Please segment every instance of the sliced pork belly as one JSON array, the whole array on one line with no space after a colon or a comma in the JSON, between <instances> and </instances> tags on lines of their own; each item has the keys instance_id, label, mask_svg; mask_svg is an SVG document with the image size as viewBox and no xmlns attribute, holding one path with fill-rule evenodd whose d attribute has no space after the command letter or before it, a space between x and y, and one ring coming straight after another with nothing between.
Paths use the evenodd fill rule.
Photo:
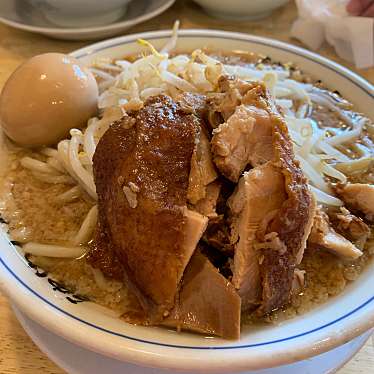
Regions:
<instances>
[{"instance_id":1,"label":"sliced pork belly","mask_svg":"<svg viewBox=\"0 0 374 374\"><path fill-rule=\"evenodd\" d=\"M214 156L214 161L217 167L224 176L233 182L237 182L240 176L248 164L255 166L262 164L272 158L272 146L271 139L272 129L268 113L264 110L252 105L241 105L236 108L234 113L228 118L227 122L222 123L218 128L213 131L212 146L212 152Z\"/></svg>"},{"instance_id":2,"label":"sliced pork belly","mask_svg":"<svg viewBox=\"0 0 374 374\"><path fill-rule=\"evenodd\" d=\"M370 235L371 231L368 225L360 218L352 214L349 210L344 207L341 207L339 212L329 213L329 217L334 228L338 232L354 243L361 251Z\"/></svg>"},{"instance_id":3,"label":"sliced pork belly","mask_svg":"<svg viewBox=\"0 0 374 374\"><path fill-rule=\"evenodd\" d=\"M272 99L262 83L245 83L227 78L222 84L222 91L214 100L213 110L220 110L225 121L217 130L212 140L212 149L217 167L229 179L236 180L249 164L255 168L250 171L251 173L265 166L270 168L280 179L273 177L276 181L283 180L277 188L281 198L271 212L267 212L265 203L259 204L257 209L269 213L257 222L253 233L246 225L251 223L250 219L244 215L252 210L250 205L241 209L243 224L234 226L233 237L240 237L235 248L234 265L234 278L237 287L241 288L239 280L249 280L246 276L241 276L247 271L253 272L254 267L260 274L260 283L256 290L250 290L256 295L261 294L258 314L265 314L285 304L289 299L296 265L301 261L313 220L315 209L315 202L308 188L307 181L294 157L293 148L284 119L280 116ZM242 128L239 140L246 138L244 151L236 152L238 142L235 137ZM267 190L269 186L265 179L260 182L259 189ZM264 158L257 158L256 149L266 150ZM231 214L234 220L240 210L231 209ZM253 255L254 245L258 250L258 255ZM234 136L224 136L232 132ZM242 179L249 178L247 173ZM244 199L237 197L237 202ZM240 233L236 235L237 226ZM239 186L246 181L240 181ZM252 295L248 293L250 301Z\"/></svg>"},{"instance_id":4,"label":"sliced pork belly","mask_svg":"<svg viewBox=\"0 0 374 374\"><path fill-rule=\"evenodd\" d=\"M212 218L217 216L216 208L221 188L221 183L218 181L214 181L206 186L206 192L205 197L199 200L194 206L194 210L198 212L207 217Z\"/></svg>"},{"instance_id":5,"label":"sliced pork belly","mask_svg":"<svg viewBox=\"0 0 374 374\"><path fill-rule=\"evenodd\" d=\"M210 217L207 229L204 234L202 240L211 247L221 252L226 254L228 256L232 256L234 252L234 246L231 242L230 238L229 225L223 214L221 214L214 217Z\"/></svg>"},{"instance_id":6,"label":"sliced pork belly","mask_svg":"<svg viewBox=\"0 0 374 374\"><path fill-rule=\"evenodd\" d=\"M337 185L336 191L339 197L346 203L348 207L361 212L364 213L366 219L373 222L374 220L374 185L370 184L353 183L349 183L344 185Z\"/></svg>"},{"instance_id":7,"label":"sliced pork belly","mask_svg":"<svg viewBox=\"0 0 374 374\"><path fill-rule=\"evenodd\" d=\"M176 304L169 317L164 320L163 325L174 327L179 330L186 329L201 333L215 335L228 339L238 339L240 335L240 321L241 303L240 298L232 284L222 276L206 257L197 251L193 256L185 272Z\"/></svg>"},{"instance_id":8,"label":"sliced pork belly","mask_svg":"<svg viewBox=\"0 0 374 374\"><path fill-rule=\"evenodd\" d=\"M198 214L189 212L186 207L192 155L195 147L195 139L200 125L198 117L186 113L167 96L149 98L143 109L123 117L121 121L114 123L99 141L94 157L94 174L98 197L99 225L123 267L125 276L139 299L151 323L159 322L167 312L173 308L177 291L185 268L207 223L205 218Z\"/></svg>"},{"instance_id":9,"label":"sliced pork belly","mask_svg":"<svg viewBox=\"0 0 374 374\"><path fill-rule=\"evenodd\" d=\"M262 288L261 284L260 265L259 260L262 253L256 247L257 241L256 234L274 215L280 208L286 199L286 195L284 187L284 179L282 173L269 163L246 172L240 180L234 193L229 199L227 203L231 213L231 244L236 243L234 261L232 269L233 273L232 282L242 299L242 306L243 310L247 310L252 309L261 303L261 292Z\"/></svg>"},{"instance_id":10,"label":"sliced pork belly","mask_svg":"<svg viewBox=\"0 0 374 374\"><path fill-rule=\"evenodd\" d=\"M267 243L269 236L273 235L269 244L269 248L262 251L264 258L261 264L261 270L263 281L263 302L258 313L266 313L287 303L290 295L295 266L301 262L308 237L312 227L316 206L315 201L309 189L307 181L298 163L294 158L293 147L285 121L277 112L274 105L269 101L268 109L273 125L273 137L274 157L271 163L279 168L284 177L285 183L284 187L287 195L287 199L277 213L274 219L267 228L267 234L262 237Z\"/></svg>"},{"instance_id":11,"label":"sliced pork belly","mask_svg":"<svg viewBox=\"0 0 374 374\"><path fill-rule=\"evenodd\" d=\"M206 128L206 123L204 119L207 115L208 110L206 96L194 93L183 93L176 96L176 101L181 109L186 113L192 113L200 119L200 126L199 126L196 138L196 145L192 156L188 190L187 195L189 202L194 205L200 201L205 199L207 195L207 186L217 179L218 175L214 164L212 158L210 147L210 131Z\"/></svg>"},{"instance_id":12,"label":"sliced pork belly","mask_svg":"<svg viewBox=\"0 0 374 374\"><path fill-rule=\"evenodd\" d=\"M183 244L183 248L184 248L187 254L191 254L187 257L189 257L193 254L200 239L205 231L207 227L208 222L208 218L195 211L190 210L186 208L184 210L184 216L186 217L185 232ZM188 264L186 263L184 267Z\"/></svg>"},{"instance_id":13,"label":"sliced pork belly","mask_svg":"<svg viewBox=\"0 0 374 374\"><path fill-rule=\"evenodd\" d=\"M99 223L95 231L93 240L89 244L89 251L86 257L88 263L92 265L92 268L99 269L106 278L116 280L120 282L123 281L124 275L124 271L123 267L116 254L111 246L105 231L100 228L100 224Z\"/></svg>"},{"instance_id":14,"label":"sliced pork belly","mask_svg":"<svg viewBox=\"0 0 374 374\"><path fill-rule=\"evenodd\" d=\"M194 150L191 161L191 168L189 178L189 184L187 194L188 199L191 204L195 204L206 197L207 193L207 186L215 180L218 176L213 163L210 148L210 143L204 128L199 128L197 139L197 143Z\"/></svg>"},{"instance_id":15,"label":"sliced pork belly","mask_svg":"<svg viewBox=\"0 0 374 374\"><path fill-rule=\"evenodd\" d=\"M327 250L341 257L348 259L356 259L362 255L361 250L357 248L354 244L338 233L332 228L328 215L319 208L314 218L314 223L310 235L308 239L309 243L316 246Z\"/></svg>"},{"instance_id":16,"label":"sliced pork belly","mask_svg":"<svg viewBox=\"0 0 374 374\"><path fill-rule=\"evenodd\" d=\"M304 289L305 285L305 275L306 271L298 269L295 269L293 279L291 291L291 294L294 295L300 294L300 292Z\"/></svg>"},{"instance_id":17,"label":"sliced pork belly","mask_svg":"<svg viewBox=\"0 0 374 374\"><path fill-rule=\"evenodd\" d=\"M184 112L193 114L203 119L207 116L208 107L207 104L207 99L205 95L194 93L184 92L180 94L175 98L176 101Z\"/></svg>"},{"instance_id":18,"label":"sliced pork belly","mask_svg":"<svg viewBox=\"0 0 374 374\"><path fill-rule=\"evenodd\" d=\"M222 92L211 99L211 112L219 112L226 121L213 130L212 146L213 159L217 167L225 177L234 182L237 182L241 174L248 165L255 166L265 163L273 158L272 132L273 127L271 121L271 116L268 109L275 110L264 85L253 83L244 82L239 80L233 80L227 77L222 77L219 83Z\"/></svg>"}]
</instances>

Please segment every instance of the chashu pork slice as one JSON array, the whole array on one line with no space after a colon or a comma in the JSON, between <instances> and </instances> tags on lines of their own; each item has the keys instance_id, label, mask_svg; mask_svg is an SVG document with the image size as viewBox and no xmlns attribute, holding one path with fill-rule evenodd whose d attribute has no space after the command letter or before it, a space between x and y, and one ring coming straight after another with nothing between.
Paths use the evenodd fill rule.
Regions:
<instances>
[{"instance_id":1,"label":"chashu pork slice","mask_svg":"<svg viewBox=\"0 0 374 374\"><path fill-rule=\"evenodd\" d=\"M174 307L175 299L184 271L206 226L206 218L186 209L191 159L195 146L195 140L200 124L198 118L185 112L167 96L151 97L139 111L131 113L112 125L100 140L95 153L93 163L94 174L98 198L99 220L99 228L110 243L111 248L123 266L125 278L138 298L150 323L157 323Z\"/></svg>"},{"instance_id":2,"label":"chashu pork slice","mask_svg":"<svg viewBox=\"0 0 374 374\"><path fill-rule=\"evenodd\" d=\"M350 183L343 185L341 184L336 187L336 191L339 197L346 203L348 207L361 212L364 213L366 219L370 221L374 222L374 184Z\"/></svg>"},{"instance_id":3,"label":"chashu pork slice","mask_svg":"<svg viewBox=\"0 0 374 374\"><path fill-rule=\"evenodd\" d=\"M236 108L232 116L213 131L212 146L212 152L214 156L214 161L217 167L225 177L236 183L248 164L254 166L261 165L272 158L272 149L271 138L272 130L268 113L264 110L253 105L242 105Z\"/></svg>"},{"instance_id":4,"label":"chashu pork slice","mask_svg":"<svg viewBox=\"0 0 374 374\"><path fill-rule=\"evenodd\" d=\"M294 277L295 268L302 260L307 240L311 230L316 209L316 202L309 188L307 180L294 156L292 140L289 135L287 125L285 121L268 98L267 105L273 128L272 140L274 152L274 156L271 162L284 175L284 188L286 192L287 198L275 216L266 229L267 233L262 238L265 245L262 251L261 270L263 282L262 304L257 313L261 314L267 313L282 306L289 301L292 288L292 281Z\"/></svg>"},{"instance_id":5,"label":"chashu pork slice","mask_svg":"<svg viewBox=\"0 0 374 374\"><path fill-rule=\"evenodd\" d=\"M241 297L243 310L250 310L257 306L261 303L261 294L262 288L261 284L260 265L259 261L261 253L256 247L257 240L256 235L261 226L272 218L282 205L286 199L286 194L284 188L284 180L283 176L278 169L268 163L246 172L240 180L235 191L229 199L227 203L230 210L231 230L231 243L236 244L234 260L232 268L233 274L232 282Z\"/></svg>"},{"instance_id":6,"label":"chashu pork slice","mask_svg":"<svg viewBox=\"0 0 374 374\"><path fill-rule=\"evenodd\" d=\"M240 152L240 164L236 164L228 161L235 158L236 142L231 142L230 137L225 138L227 154L218 155L224 157L219 161L214 157L217 166L221 171L226 170L225 175L233 180L239 177L248 164L254 166L252 172L260 167L253 159L252 151L259 149L269 150L266 157L257 163L271 166L276 170L276 174L282 176L284 182L279 187L280 194L285 196L284 200L273 213L264 218L255 234L246 232L242 224L241 236L242 240L246 238L252 245L246 247L253 249L253 244L258 251L257 259L261 282L258 290L261 294L260 306L257 311L260 314L266 314L288 302L290 297L296 267L301 261L306 244L311 228L315 211L315 202L299 164L295 159L292 142L285 121L276 108L274 101L262 83L256 83L248 84L241 81L223 77L222 91L215 100L213 109L224 111L226 124L230 124L230 118L237 115L237 109L230 108L225 111L224 105L219 103L220 97L223 103L227 102L232 103L229 99L235 97L237 108L254 108L252 112L245 115L240 119L235 119L235 124L239 128L245 123L245 129L249 129L248 138L249 143L253 137L256 141L256 148L252 147L244 152ZM234 262L236 256L242 256L240 240L236 243ZM234 278L247 270L238 266L234 266ZM243 130L241 136L245 138L247 130ZM261 185L266 191L266 184L264 180ZM238 257L237 264L244 264ZM222 169L222 161L226 169ZM245 252L248 257L249 252Z\"/></svg>"},{"instance_id":7,"label":"chashu pork slice","mask_svg":"<svg viewBox=\"0 0 374 374\"><path fill-rule=\"evenodd\" d=\"M232 284L225 278L218 271L205 256L196 250L185 272L182 282L181 288L177 298L176 304L169 317L163 321L163 325L174 327L180 330L185 329L201 333L214 335L222 337L226 339L238 339L240 335L241 300Z\"/></svg>"},{"instance_id":8,"label":"chashu pork slice","mask_svg":"<svg viewBox=\"0 0 374 374\"><path fill-rule=\"evenodd\" d=\"M216 186L213 182L217 179L218 175L213 161L210 146L210 134L206 124L205 118L208 110L207 101L206 97L203 95L185 92L176 96L176 101L183 111L196 115L200 120L200 125L197 133L195 146L191 161L191 168L189 178L189 183L187 197L190 204L195 205L199 202L200 206L210 203L206 200L212 201L212 196L207 195L213 195L213 200L217 190Z\"/></svg>"},{"instance_id":9,"label":"chashu pork slice","mask_svg":"<svg viewBox=\"0 0 374 374\"><path fill-rule=\"evenodd\" d=\"M217 215L216 209L221 189L221 183L218 181L214 181L206 186L206 192L205 197L201 199L193 206L194 210L210 218L216 217Z\"/></svg>"},{"instance_id":10,"label":"chashu pork slice","mask_svg":"<svg viewBox=\"0 0 374 374\"><path fill-rule=\"evenodd\" d=\"M207 135L205 132L204 128L200 127L198 132L197 141L191 160L191 168L189 178L189 184L187 194L188 201L192 204L196 204L207 196L207 191L208 185L215 181L218 176L212 158L210 147L210 143Z\"/></svg>"},{"instance_id":11,"label":"chashu pork slice","mask_svg":"<svg viewBox=\"0 0 374 374\"><path fill-rule=\"evenodd\" d=\"M330 222L328 215L319 208L314 218L313 226L308 240L309 243L320 248L327 250L343 258L350 260L356 259L362 255L362 253L360 249L356 247L353 243L340 234L335 231Z\"/></svg>"},{"instance_id":12,"label":"chashu pork slice","mask_svg":"<svg viewBox=\"0 0 374 374\"><path fill-rule=\"evenodd\" d=\"M247 92L241 90L245 97L245 104L241 96L239 105L235 108L233 114L228 117L226 121L213 130L213 135L211 143L212 147L213 159L217 167L224 176L233 182L237 182L240 176L248 164L255 166L265 163L273 158L272 133L272 128L271 117L268 112L264 103L267 98L266 90L264 86L256 84L250 85L246 84ZM227 83L227 97L233 97L232 91L236 92L235 98L239 101L239 90L231 85ZM232 103L228 100L229 111L225 106L225 98L220 106L213 107L217 110L217 108L224 113L232 111Z\"/></svg>"},{"instance_id":13,"label":"chashu pork slice","mask_svg":"<svg viewBox=\"0 0 374 374\"><path fill-rule=\"evenodd\" d=\"M357 246L358 249L362 250L364 247L371 234L371 231L368 225L360 218L352 214L349 210L344 207L341 207L339 212L335 212L329 213L329 217L334 228L337 232L343 235Z\"/></svg>"}]
</instances>

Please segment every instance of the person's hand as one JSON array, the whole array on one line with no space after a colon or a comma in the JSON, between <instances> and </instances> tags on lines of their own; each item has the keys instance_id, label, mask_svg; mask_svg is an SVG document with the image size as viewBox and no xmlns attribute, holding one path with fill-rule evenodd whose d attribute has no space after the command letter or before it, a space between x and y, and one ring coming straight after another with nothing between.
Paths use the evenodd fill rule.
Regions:
<instances>
[{"instance_id":1,"label":"person's hand","mask_svg":"<svg viewBox=\"0 0 374 374\"><path fill-rule=\"evenodd\" d=\"M347 10L351 15L358 16L370 17L374 17L374 0L350 0L348 4L347 5Z\"/></svg>"}]
</instances>

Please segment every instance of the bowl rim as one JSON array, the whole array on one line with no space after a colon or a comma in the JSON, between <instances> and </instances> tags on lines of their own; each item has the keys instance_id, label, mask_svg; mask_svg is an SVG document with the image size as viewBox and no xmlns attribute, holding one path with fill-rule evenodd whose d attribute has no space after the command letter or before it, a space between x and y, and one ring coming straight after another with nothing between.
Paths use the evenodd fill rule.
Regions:
<instances>
[{"instance_id":1,"label":"bowl rim","mask_svg":"<svg viewBox=\"0 0 374 374\"><path fill-rule=\"evenodd\" d=\"M155 17L164 12L172 6L176 0L161 0L163 1L158 8L133 18L121 20L108 25L92 26L79 28L69 27L57 27L37 26L21 22L6 18L0 15L0 22L4 24L21 30L38 33L51 33L62 36L70 33L74 33L82 35L100 31L115 31L125 27L130 27L146 21Z\"/></svg>"},{"instance_id":2,"label":"bowl rim","mask_svg":"<svg viewBox=\"0 0 374 374\"><path fill-rule=\"evenodd\" d=\"M72 342L102 354L138 364L177 369L201 370L203 366L206 371L231 370L241 370L247 368L255 359L259 367L271 367L289 363L310 356L324 352L348 341L374 326L374 296L358 307L354 308L344 315L309 331L290 337L259 344L236 346L192 347L146 341L140 339L124 336L126 338L141 344L153 344L157 346L158 359L154 357L145 357L151 353L136 347L126 350L116 348L111 344L105 347L100 346L94 339L87 341L87 334L68 333L63 327L62 320L94 337L98 332L92 330L93 325L86 321L79 320L58 307L45 300L41 305L45 313L41 313L34 308L35 292L16 275L12 271L3 260L0 252L0 286L19 307L34 320L42 324L50 330ZM372 85L364 79L346 68L319 55L301 48L271 39L244 34L214 30L194 29L180 31L180 37L208 37L239 40L260 44L281 49L311 60L332 70L351 82L367 93L370 97L374 98ZM246 349L278 343L324 331L325 336L328 328L342 321L343 331L334 339L318 340L318 347L311 353L309 348L311 343L316 341L317 335L307 343L300 343L295 349L292 356L287 351L274 356L264 355L256 357L249 355ZM172 34L170 30L135 34L119 37L97 43L70 53L78 59L115 46L133 43L140 38L148 40L166 38ZM199 351L194 361L190 356L170 356L170 352L178 348L182 351L191 350ZM223 361L218 359L222 351L235 351L235 363L227 358ZM13 287L13 283L5 282L6 277L5 273L10 274L17 280L17 293ZM355 317L353 322L347 321L351 315ZM56 323L56 313L60 319L61 323ZM107 332L120 335L113 332L103 330L98 333ZM36 294L38 298L43 300L43 296ZM213 357L217 358L217 362L212 362ZM82 327L82 322L86 325ZM51 312L54 307L54 313Z\"/></svg>"}]
</instances>

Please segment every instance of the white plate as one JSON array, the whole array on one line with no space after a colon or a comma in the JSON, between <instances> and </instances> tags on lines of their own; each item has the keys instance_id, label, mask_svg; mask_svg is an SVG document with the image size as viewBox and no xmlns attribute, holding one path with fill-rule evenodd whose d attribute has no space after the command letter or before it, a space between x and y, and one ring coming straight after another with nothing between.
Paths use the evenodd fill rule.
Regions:
<instances>
[{"instance_id":1,"label":"white plate","mask_svg":"<svg viewBox=\"0 0 374 374\"><path fill-rule=\"evenodd\" d=\"M86 40L101 39L118 34L138 24L155 17L169 8L176 0L134 0L128 5L126 14L117 22L103 26L78 28L65 28L57 26L47 20L39 10L28 2L23 0L0 0L0 22L12 27L26 31L42 34L53 38L69 40Z\"/></svg>"},{"instance_id":2,"label":"white plate","mask_svg":"<svg viewBox=\"0 0 374 374\"><path fill-rule=\"evenodd\" d=\"M96 373L115 374L120 373L127 374L171 374L170 371L140 367L109 358L84 349L65 340L50 332L31 320L14 306L14 309L17 318L25 330L39 348L53 361L63 369L70 374L89 374ZM300 361L294 364L282 366L274 369L266 369L254 372L248 372L245 374L305 374L309 373L318 374L333 373L351 359L362 347L370 337L373 331L369 331L349 342L333 350L304 361Z\"/></svg>"},{"instance_id":3,"label":"white plate","mask_svg":"<svg viewBox=\"0 0 374 374\"><path fill-rule=\"evenodd\" d=\"M165 329L129 325L106 314L90 303L71 304L64 294L55 292L45 279L36 277L4 237L0 239L0 284L21 310L31 318L56 334L87 349L124 361L147 366L191 371L218 372L256 370L283 365L306 359L337 347L362 334L374 326L374 272L371 266L337 298L332 299L310 312L276 326L244 328L240 341L227 341L217 338L209 338L185 333L181 334ZM243 50L263 53L283 62L293 61L317 79L322 79L332 90L337 89L357 106L358 110L374 119L373 88L368 82L346 69L311 52L276 41L243 34L203 30L181 30L177 48L184 51L204 47L223 50ZM118 38L95 44L72 54L86 64L100 56L120 58L130 53L139 52L141 47L135 42L139 38L148 39L158 48L170 37L170 31L161 31Z\"/></svg>"}]
</instances>

